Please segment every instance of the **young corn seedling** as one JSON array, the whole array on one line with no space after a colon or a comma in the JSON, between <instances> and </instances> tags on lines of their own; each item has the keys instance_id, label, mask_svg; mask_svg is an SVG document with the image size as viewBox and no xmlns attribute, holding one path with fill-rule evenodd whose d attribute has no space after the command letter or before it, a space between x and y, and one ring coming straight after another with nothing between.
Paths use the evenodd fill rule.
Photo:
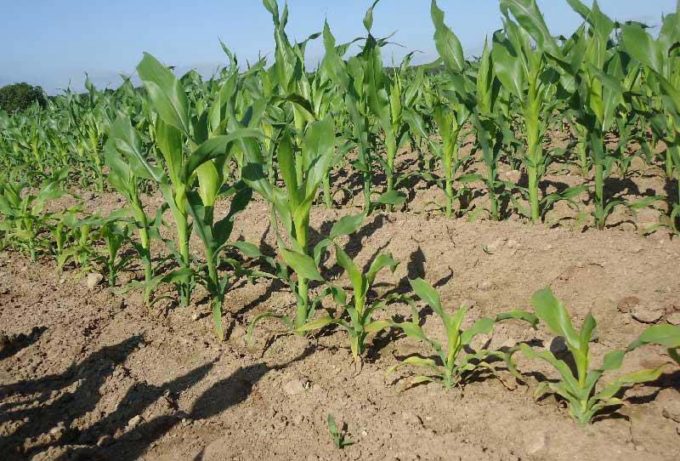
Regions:
<instances>
[{"instance_id":1,"label":"young corn seedling","mask_svg":"<svg viewBox=\"0 0 680 461\"><path fill-rule=\"evenodd\" d=\"M640 383L652 381L658 378L662 372L661 368L653 369L645 369L622 375L605 385L599 386L601 379L605 373L620 369L626 350L614 350L606 353L599 368L591 368L591 359L589 345L596 327L596 322L591 313L586 317L579 331L575 329L564 305L553 294L550 289L544 289L535 293L532 299L536 314L552 333L563 338L576 366L573 370L564 360L558 358L548 350L537 351L526 344L521 344L520 348L524 355L531 359L541 359L553 367L559 375L558 381L544 381L536 388L535 395L537 399L548 393L555 393L566 401L571 415L580 425L588 424L596 415L607 407L622 405L623 401L617 395L628 387Z\"/></svg>"},{"instance_id":2,"label":"young corn seedling","mask_svg":"<svg viewBox=\"0 0 680 461\"><path fill-rule=\"evenodd\" d=\"M116 286L119 273L127 267L130 261L130 256L120 255L121 250L124 244L128 242L130 238L129 226L127 222L114 214L101 220L99 228L99 236L104 240L106 251L103 260L105 271L108 277L108 284L112 287Z\"/></svg>"},{"instance_id":3,"label":"young corn seedling","mask_svg":"<svg viewBox=\"0 0 680 461\"><path fill-rule=\"evenodd\" d=\"M53 200L66 194L61 190L60 183L63 176L47 183L35 194L26 193L26 184L4 182L0 183L0 227L6 246L15 247L28 253L32 261L36 260L38 252L45 248L45 243L41 240L40 235L48 230L52 214L45 211L45 206L48 201Z\"/></svg>"},{"instance_id":4,"label":"young corn seedling","mask_svg":"<svg viewBox=\"0 0 680 461\"><path fill-rule=\"evenodd\" d=\"M57 226L61 226L62 234L56 241L58 247L62 245L62 250L58 252L56 261L58 270L61 271L68 264L72 262L73 266L81 270L89 270L92 266L92 262L96 260L95 239L100 223L100 218L96 217L87 218L83 219L79 217L81 210L77 208L60 214L60 221ZM63 237L64 241L60 243L59 240Z\"/></svg>"},{"instance_id":5,"label":"young corn seedling","mask_svg":"<svg viewBox=\"0 0 680 461\"><path fill-rule=\"evenodd\" d=\"M331 324L336 324L346 331L350 340L350 348L355 361L359 361L365 350L367 335L376 333L390 326L391 322L387 320L374 320L375 313L384 308L393 299L369 300L369 294L378 273L385 268L389 268L393 273L399 263L389 254L382 253L377 255L371 262L364 274L351 258L339 245L335 244L337 262L348 274L352 287L352 294L349 300L346 291L340 288L334 289L332 293L336 303L340 305L342 314L347 314L343 317L335 318L329 315L312 321L302 327L302 331L309 331L322 328Z\"/></svg>"},{"instance_id":6,"label":"young corn seedling","mask_svg":"<svg viewBox=\"0 0 680 461\"><path fill-rule=\"evenodd\" d=\"M327 426L332 439L335 446L339 449L343 449L348 446L349 446L355 443L347 438L347 435L345 430L338 427L337 423L333 415L329 413L327 417Z\"/></svg>"},{"instance_id":7,"label":"young corn seedling","mask_svg":"<svg viewBox=\"0 0 680 461\"><path fill-rule=\"evenodd\" d=\"M515 370L511 360L511 351L495 351L483 349L471 352L470 345L477 335L491 333L495 324L501 320L514 319L526 321L535 326L537 319L531 314L519 310L501 314L494 319L485 317L478 320L469 328L465 330L461 328L468 310L464 305L451 314L444 310L438 292L427 282L422 279L410 280L411 286L417 296L429 305L442 322L446 335L445 345L427 336L420 325L418 312L414 310L411 322L393 323L393 327L401 329L408 337L424 342L434 350L436 358L423 357L415 355L406 358L402 363L392 367L390 372L407 365L426 369L430 373L416 376L411 380L411 385L432 382L438 382L448 389L464 384L465 379L477 372L485 370L495 374L495 368L488 362L492 359L504 361L510 370Z\"/></svg>"}]
</instances>

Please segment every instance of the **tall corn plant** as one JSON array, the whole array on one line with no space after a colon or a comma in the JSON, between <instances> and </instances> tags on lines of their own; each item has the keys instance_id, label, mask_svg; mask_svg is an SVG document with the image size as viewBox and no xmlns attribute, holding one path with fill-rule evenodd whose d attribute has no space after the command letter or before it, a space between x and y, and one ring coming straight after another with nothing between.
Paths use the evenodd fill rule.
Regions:
<instances>
[{"instance_id":1,"label":"tall corn plant","mask_svg":"<svg viewBox=\"0 0 680 461\"><path fill-rule=\"evenodd\" d=\"M351 43L337 45L329 26L325 24L323 34L325 53L323 65L338 91L345 95L344 101L349 115L352 137L358 151L358 157L353 166L362 176L365 213L371 213L374 204L392 205L403 202L404 197L389 188L394 186L394 160L398 146L405 133L404 114L398 88L388 94L388 90L392 90L382 67L380 48L385 45L386 41L373 36L371 32L373 21L373 10L379 0L376 0L366 12L363 23L367 33L362 49L359 54L345 61L343 57ZM376 142L374 132L375 128L374 117L385 134L385 141L388 152L384 164L389 179L388 190L374 202L372 197L373 183L373 163L375 159Z\"/></svg>"},{"instance_id":2,"label":"tall corn plant","mask_svg":"<svg viewBox=\"0 0 680 461\"><path fill-rule=\"evenodd\" d=\"M171 71L149 54L145 54L137 69L147 91L147 96L155 117L153 136L160 153L159 165L152 163L139 149L131 149L131 155L157 184L172 215L176 228L177 247L171 249L178 259L179 270L153 279L153 283L172 280L177 285L182 305L189 305L191 292L197 275L205 281L212 298L212 311L217 336L222 339L221 311L227 279L220 279L217 270L219 263L218 255L230 234L235 214L247 204L246 195L238 195L233 199L230 214L215 223L213 213L216 201L223 192L226 179L225 164L235 140L260 136L257 130L237 127L224 134L234 117L232 103L236 88L236 75L224 82L210 105L201 100L190 105L182 84ZM207 276L193 270L189 243L192 227L196 230L203 244L206 260ZM124 142L125 137L114 131L115 143ZM124 130L133 130L127 122Z\"/></svg>"},{"instance_id":3,"label":"tall corn plant","mask_svg":"<svg viewBox=\"0 0 680 461\"><path fill-rule=\"evenodd\" d=\"M107 178L109 182L127 201L137 230L139 241L137 248L143 264L145 281L144 300L148 304L151 292L151 283L154 275L152 266L151 247L150 220L141 201L141 192L144 181L159 180L159 171L149 165L144 157L141 142L137 133L132 127L130 120L126 117L121 117L111 125L109 137L104 150L104 161L109 170Z\"/></svg>"},{"instance_id":4,"label":"tall corn plant","mask_svg":"<svg viewBox=\"0 0 680 461\"><path fill-rule=\"evenodd\" d=\"M576 34L569 54L562 62L562 68L567 70L575 84L573 107L577 113L578 123L584 127L588 139L587 143L595 173L594 198L595 205L594 216L596 228L603 229L608 216L619 201L608 201L605 195L605 180L610 173L614 159L608 152L605 143L605 134L613 127L617 113L624 100L624 90L619 80L612 75L622 75L620 57L613 47L611 39L616 24L600 10L598 3L594 2L592 9L587 7L579 0L567 0L571 7L587 22Z\"/></svg>"},{"instance_id":5,"label":"tall corn plant","mask_svg":"<svg viewBox=\"0 0 680 461\"><path fill-rule=\"evenodd\" d=\"M446 216L451 217L455 195L454 188L454 179L456 171L460 167L459 150L461 133L464 125L469 121L474 105L474 85L467 74L470 70L470 66L465 59L461 43L452 30L445 24L443 11L438 7L437 2L433 0L431 4L431 16L435 29L434 38L436 47L447 71L439 90L446 102L435 106L432 113L435 124L442 139L441 154L441 159L444 176L444 187L446 198Z\"/></svg>"},{"instance_id":6,"label":"tall corn plant","mask_svg":"<svg viewBox=\"0 0 680 461\"><path fill-rule=\"evenodd\" d=\"M332 164L335 153L335 130L331 118L309 123L300 148L298 152L290 134L286 129L277 141L276 152L280 176L283 180L283 187L278 187L276 183L271 182L263 170L264 163L259 145L251 140L242 143L245 164L242 173L245 182L272 205L272 222L276 229L279 255L298 277L293 286L297 302L293 326L296 331L306 324L313 311L313 305L310 301L309 285L310 281L322 281L309 240L310 212L320 187Z\"/></svg>"},{"instance_id":7,"label":"tall corn plant","mask_svg":"<svg viewBox=\"0 0 680 461\"><path fill-rule=\"evenodd\" d=\"M552 111L555 91L554 74L549 64L547 55L560 56L560 49L550 33L535 0L501 0L501 10L504 16L504 34L495 33L492 54L495 73L502 84L519 103L526 140L526 149L523 160L526 167L531 221L538 222L541 216L539 190L539 183L546 169L547 159L542 144L549 117Z\"/></svg>"},{"instance_id":8,"label":"tall corn plant","mask_svg":"<svg viewBox=\"0 0 680 461\"><path fill-rule=\"evenodd\" d=\"M654 93L661 95L665 110L665 117L657 117L666 135L664 139L667 146L665 164L666 172L669 178L674 178L678 189L678 196L671 212L671 221L674 228L678 232L675 222L680 213L680 2L677 11L665 17L658 38L654 40L640 24L627 24L622 27L621 40L623 48L629 55L649 69L647 84L653 89Z\"/></svg>"},{"instance_id":9,"label":"tall corn plant","mask_svg":"<svg viewBox=\"0 0 680 461\"><path fill-rule=\"evenodd\" d=\"M499 97L500 85L493 70L493 64L491 50L486 40L479 62L479 67L477 73L474 111L473 116L473 124L476 130L477 142L482 152L482 159L486 169L484 178L489 196L489 213L492 219L501 220L501 206L499 197L503 184L498 177L498 168L501 157L502 140L503 136L502 128L503 118L500 107L502 103Z\"/></svg>"}]
</instances>

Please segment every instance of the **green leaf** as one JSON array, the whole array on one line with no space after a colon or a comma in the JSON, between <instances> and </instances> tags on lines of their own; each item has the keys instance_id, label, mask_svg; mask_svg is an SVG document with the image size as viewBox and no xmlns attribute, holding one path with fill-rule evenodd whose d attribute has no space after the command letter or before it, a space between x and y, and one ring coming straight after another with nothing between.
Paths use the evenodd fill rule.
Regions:
<instances>
[{"instance_id":1,"label":"green leaf","mask_svg":"<svg viewBox=\"0 0 680 461\"><path fill-rule=\"evenodd\" d=\"M537 316L548 326L552 333L565 338L569 345L575 349L579 349L580 345L579 338L571 322L568 312L562 303L553 294L549 287L536 292L532 298L532 303L535 308Z\"/></svg>"},{"instance_id":2,"label":"green leaf","mask_svg":"<svg viewBox=\"0 0 680 461\"><path fill-rule=\"evenodd\" d=\"M363 297L367 289L365 278L356 265L347 254L340 246L336 245L335 244L336 256L338 264L346 270L351 281L356 297Z\"/></svg>"},{"instance_id":3,"label":"green leaf","mask_svg":"<svg viewBox=\"0 0 680 461\"><path fill-rule=\"evenodd\" d=\"M662 51L658 45L646 31L639 24L625 24L621 30L621 39L623 47L628 54L636 60L650 68L657 73L663 74L664 68L664 58Z\"/></svg>"},{"instance_id":4,"label":"green leaf","mask_svg":"<svg viewBox=\"0 0 680 461\"><path fill-rule=\"evenodd\" d=\"M640 337L628 346L628 350L634 349L642 345L649 344L656 344L670 348L680 348L680 326L676 326L668 324L661 324L649 327L639 336Z\"/></svg>"},{"instance_id":5,"label":"green leaf","mask_svg":"<svg viewBox=\"0 0 680 461\"><path fill-rule=\"evenodd\" d=\"M144 84L152 104L160 117L165 123L174 127L183 132L186 136L190 136L190 121L188 109L188 103L184 89L171 71L150 54L144 52L144 57L137 67L137 71Z\"/></svg>"},{"instance_id":6,"label":"green leaf","mask_svg":"<svg viewBox=\"0 0 680 461\"><path fill-rule=\"evenodd\" d=\"M314 261L310 256L294 251L288 250L282 247L280 250L282 258L287 265L293 269L298 276L309 280L320 281L324 280L319 271Z\"/></svg>"},{"instance_id":7,"label":"green leaf","mask_svg":"<svg viewBox=\"0 0 680 461\"><path fill-rule=\"evenodd\" d=\"M259 130L250 128L239 128L226 135L221 135L210 138L201 144L190 156L187 161L184 171L184 179L189 178L194 171L201 165L206 162L227 154L229 147L234 141L246 138L261 138L262 134Z\"/></svg>"},{"instance_id":8,"label":"green leaf","mask_svg":"<svg viewBox=\"0 0 680 461\"><path fill-rule=\"evenodd\" d=\"M399 263L393 258L391 254L380 254L373 260L366 274L366 278L369 286L371 286L377 275L381 269L388 267L393 273Z\"/></svg>"},{"instance_id":9,"label":"green leaf","mask_svg":"<svg viewBox=\"0 0 680 461\"><path fill-rule=\"evenodd\" d=\"M525 100L525 77L522 59L517 55L517 51L511 48L510 42L504 41L498 41L494 35L494 41L492 50L492 54L495 74L506 89L522 102Z\"/></svg>"},{"instance_id":10,"label":"green leaf","mask_svg":"<svg viewBox=\"0 0 680 461\"><path fill-rule=\"evenodd\" d=\"M466 68L463 49L458 38L444 22L444 12L438 6L436 0L432 0L431 7L431 16L435 29L434 39L436 48L444 63L448 67L450 71L458 73L462 72Z\"/></svg>"},{"instance_id":11,"label":"green leaf","mask_svg":"<svg viewBox=\"0 0 680 461\"><path fill-rule=\"evenodd\" d=\"M406 196L401 192L396 190L392 190L382 194L376 201L376 203L386 205L400 205L406 202Z\"/></svg>"},{"instance_id":12,"label":"green leaf","mask_svg":"<svg viewBox=\"0 0 680 461\"><path fill-rule=\"evenodd\" d=\"M619 350L615 350L607 353L604 358L602 365L600 369L603 371L610 371L618 369L621 367L625 355L625 351Z\"/></svg>"},{"instance_id":13,"label":"green leaf","mask_svg":"<svg viewBox=\"0 0 680 461\"><path fill-rule=\"evenodd\" d=\"M132 126L129 117L119 117L111 126L109 134L109 139L108 143L125 159L134 175L146 179L152 179L157 182L161 181L163 173L158 167L150 165L142 152L141 142L136 131Z\"/></svg>"},{"instance_id":14,"label":"green leaf","mask_svg":"<svg viewBox=\"0 0 680 461\"><path fill-rule=\"evenodd\" d=\"M329 117L323 120L311 123L307 130L304 137L302 150L303 152L304 169L307 173L305 188L306 197L308 198L314 195L319 185L327 174L331 166L335 149L335 132L334 125Z\"/></svg>"},{"instance_id":15,"label":"green leaf","mask_svg":"<svg viewBox=\"0 0 680 461\"><path fill-rule=\"evenodd\" d=\"M308 322L301 326L296 329L296 331L302 333L321 329L335 322L334 318L330 316L324 316Z\"/></svg>"},{"instance_id":16,"label":"green leaf","mask_svg":"<svg viewBox=\"0 0 680 461\"><path fill-rule=\"evenodd\" d=\"M369 33L371 29L373 24L373 11L375 7L380 0L375 0L371 6L366 12L363 21L364 26Z\"/></svg>"},{"instance_id":17,"label":"green leaf","mask_svg":"<svg viewBox=\"0 0 680 461\"><path fill-rule=\"evenodd\" d=\"M470 328L462 332L460 336L461 344L465 345L469 345L474 338L476 336L480 334L486 334L490 333L493 328L494 324L494 320L490 318L481 318L476 321Z\"/></svg>"},{"instance_id":18,"label":"green leaf","mask_svg":"<svg viewBox=\"0 0 680 461\"><path fill-rule=\"evenodd\" d=\"M518 320L522 320L527 322L531 324L533 328L537 327L539 320L537 316L528 312L521 310L514 310L512 311L498 314L496 317L496 322L513 319Z\"/></svg>"},{"instance_id":19,"label":"green leaf","mask_svg":"<svg viewBox=\"0 0 680 461\"><path fill-rule=\"evenodd\" d=\"M363 222L365 218L365 214L359 214L355 215L350 215L344 216L334 223L329 234L328 239L333 240L338 237L351 234L357 231Z\"/></svg>"},{"instance_id":20,"label":"green leaf","mask_svg":"<svg viewBox=\"0 0 680 461\"><path fill-rule=\"evenodd\" d=\"M641 370L624 375L618 378L610 384L605 387L598 393L594 397L595 400L607 400L615 396L623 387L627 387L636 384L653 381L659 378L662 372L662 368L660 367L655 369L647 369Z\"/></svg>"},{"instance_id":21,"label":"green leaf","mask_svg":"<svg viewBox=\"0 0 680 461\"><path fill-rule=\"evenodd\" d=\"M291 206L297 206L302 199L299 194L299 185L297 181L296 164L295 155L289 133L285 130L279 142L277 152L277 157L279 164L279 170L288 191L288 197L291 202Z\"/></svg>"},{"instance_id":22,"label":"green leaf","mask_svg":"<svg viewBox=\"0 0 680 461\"><path fill-rule=\"evenodd\" d=\"M432 359L415 356L407 357L403 362L405 364L411 365L431 368L436 370L438 368L436 362Z\"/></svg>"},{"instance_id":23,"label":"green leaf","mask_svg":"<svg viewBox=\"0 0 680 461\"><path fill-rule=\"evenodd\" d=\"M230 244L236 248L245 256L249 258L258 258L262 256L262 254L257 245L253 244L249 242L241 241L237 241Z\"/></svg>"},{"instance_id":24,"label":"green leaf","mask_svg":"<svg viewBox=\"0 0 680 461\"><path fill-rule=\"evenodd\" d=\"M427 282L421 278L408 281L418 297L429 305L442 319L445 315L443 308L441 304L440 297L436 290Z\"/></svg>"},{"instance_id":25,"label":"green leaf","mask_svg":"<svg viewBox=\"0 0 680 461\"><path fill-rule=\"evenodd\" d=\"M555 40L550 33L541 12L538 7L536 0L501 0L501 9L510 11L524 30L528 32L535 41L539 51L544 51L554 56L560 56L560 51Z\"/></svg>"}]
</instances>

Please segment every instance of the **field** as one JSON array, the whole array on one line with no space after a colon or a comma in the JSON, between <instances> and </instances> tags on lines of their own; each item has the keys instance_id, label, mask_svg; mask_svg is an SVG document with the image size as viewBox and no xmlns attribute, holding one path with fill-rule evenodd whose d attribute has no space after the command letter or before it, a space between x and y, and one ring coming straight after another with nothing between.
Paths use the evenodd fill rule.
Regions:
<instances>
[{"instance_id":1,"label":"field","mask_svg":"<svg viewBox=\"0 0 680 461\"><path fill-rule=\"evenodd\" d=\"M127 79L119 89L56 96L45 106L0 116L0 239L0 452L5 460L24 459L305 459L672 460L680 458L680 189L680 12L666 16L657 36L635 23L620 24L575 0L567 1L585 20L569 39L552 37L534 0L501 0L506 27L490 38L481 57L466 56L435 1L430 6L440 60L425 66L383 67L381 49L388 41L371 34L373 14L381 14L378 2L365 14L366 36L356 44L337 44L328 25L309 40L323 40L327 54L317 68L307 68L304 43L291 43L286 34L287 10L264 0L274 22L275 56L244 67L224 44L228 65L208 81L193 71L180 77L147 53L137 68L142 88Z\"/></svg>"}]
</instances>

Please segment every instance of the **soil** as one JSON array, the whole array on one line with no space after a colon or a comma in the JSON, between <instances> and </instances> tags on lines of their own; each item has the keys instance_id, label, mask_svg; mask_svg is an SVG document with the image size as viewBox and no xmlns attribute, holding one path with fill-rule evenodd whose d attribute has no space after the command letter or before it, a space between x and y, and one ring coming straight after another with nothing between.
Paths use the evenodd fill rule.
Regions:
<instances>
[{"instance_id":1,"label":"soil","mask_svg":"<svg viewBox=\"0 0 680 461\"><path fill-rule=\"evenodd\" d=\"M48 258L34 264L15 252L2 252L0 256L0 448L1 459L204 460L298 459L305 460L434 460L466 459L489 460L680 460L680 370L670 368L658 381L628 390L624 405L584 428L574 424L563 404L551 396L536 402L532 396L538 380L555 376L540 364L518 357L519 369L527 375L523 384L502 369L449 391L437 384L408 387L409 369L386 373L406 355L429 352L415 341L396 334L383 334L373 340L362 368L353 363L345 334L338 330L307 338L281 334L281 326L272 320L258 326L253 347L245 346L245 327L257 314L271 310L288 313L294 300L287 289L267 281L239 284L227 294L225 319L230 337L220 344L214 337L205 293L198 289L191 307L181 308L162 302L148 309L137 291L124 293L103 283L89 290L86 273L72 269L60 274ZM531 294L549 285L565 303L578 325L590 311L599 322L597 341L591 345L597 364L606 351L627 346L650 322L676 318L680 310L680 241L662 230L645 238L638 229L636 217L622 212L612 218L612 227L598 231L576 225L529 225L516 218L500 222L448 218L427 209L430 201L442 199L440 190L418 186L406 209L371 214L361 231L347 242L347 252L363 265L379 250L391 252L401 263L394 273L381 272L376 292L405 290L408 278L423 277L437 286L446 307L471 306L466 322L516 308L530 309ZM268 205L256 199L238 220L234 236L272 246ZM559 348L546 331L512 321L498 325L490 340L492 347L511 346L523 341ZM663 350L647 347L626 356L623 371L664 363ZM322 234L340 216L357 211L359 202L332 211L316 205L311 226ZM341 450L335 447L326 423L331 413L353 443ZM102 212L121 206L115 194L88 197L88 208ZM433 315L424 315L424 329L441 338L441 326ZM384 314L409 316L409 309L399 306ZM659 182L642 188L663 188ZM561 222L566 213L548 221ZM642 174L636 181L652 181Z\"/></svg>"}]
</instances>

